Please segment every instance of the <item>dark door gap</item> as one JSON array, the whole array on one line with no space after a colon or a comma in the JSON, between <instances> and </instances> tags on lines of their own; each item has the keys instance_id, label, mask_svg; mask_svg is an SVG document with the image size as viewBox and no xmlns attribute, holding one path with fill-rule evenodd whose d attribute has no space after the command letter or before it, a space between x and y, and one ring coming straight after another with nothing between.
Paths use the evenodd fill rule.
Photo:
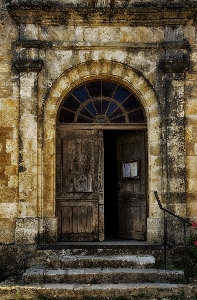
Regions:
<instances>
[{"instance_id":1,"label":"dark door gap","mask_svg":"<svg viewBox=\"0 0 197 300\"><path fill-rule=\"evenodd\" d=\"M104 213L105 235L105 239L111 239L118 238L118 228L119 224L118 219L118 184L117 161L117 131L113 130L105 130L104 133Z\"/></svg>"}]
</instances>

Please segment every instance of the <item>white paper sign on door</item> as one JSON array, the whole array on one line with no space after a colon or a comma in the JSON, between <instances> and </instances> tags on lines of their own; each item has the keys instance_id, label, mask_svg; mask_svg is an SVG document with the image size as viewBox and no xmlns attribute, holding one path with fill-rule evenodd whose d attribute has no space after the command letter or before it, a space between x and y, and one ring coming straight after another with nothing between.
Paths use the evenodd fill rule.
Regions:
<instances>
[{"instance_id":1,"label":"white paper sign on door","mask_svg":"<svg viewBox=\"0 0 197 300\"><path fill-rule=\"evenodd\" d=\"M135 161L123 162L122 163L122 178L125 179L131 178L135 179L139 178L139 165L140 161L138 160L133 160Z\"/></svg>"},{"instance_id":2,"label":"white paper sign on door","mask_svg":"<svg viewBox=\"0 0 197 300\"><path fill-rule=\"evenodd\" d=\"M123 163L122 166L122 174L123 178L130 178L131 176L131 174L130 163Z\"/></svg>"},{"instance_id":3,"label":"white paper sign on door","mask_svg":"<svg viewBox=\"0 0 197 300\"><path fill-rule=\"evenodd\" d=\"M135 162L131 162L130 165L131 173L131 177L137 177L138 175L138 163L136 160Z\"/></svg>"}]
</instances>

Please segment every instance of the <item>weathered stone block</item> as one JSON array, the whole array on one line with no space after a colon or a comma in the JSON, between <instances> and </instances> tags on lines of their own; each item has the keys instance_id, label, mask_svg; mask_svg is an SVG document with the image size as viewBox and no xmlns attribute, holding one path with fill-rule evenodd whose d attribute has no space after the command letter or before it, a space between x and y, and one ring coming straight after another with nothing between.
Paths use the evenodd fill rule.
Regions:
<instances>
[{"instance_id":1,"label":"weathered stone block","mask_svg":"<svg viewBox=\"0 0 197 300\"><path fill-rule=\"evenodd\" d=\"M193 192L195 193L190 192L192 193L187 193L187 206L188 204L191 205L196 202L197 194L197 193Z\"/></svg>"},{"instance_id":2,"label":"weathered stone block","mask_svg":"<svg viewBox=\"0 0 197 300\"><path fill-rule=\"evenodd\" d=\"M38 218L17 218L16 221L15 240L16 243L19 244L33 244L37 241L36 240L38 233L39 228L38 225Z\"/></svg>"},{"instance_id":3,"label":"weathered stone block","mask_svg":"<svg viewBox=\"0 0 197 300\"><path fill-rule=\"evenodd\" d=\"M15 242L15 236L14 238L15 232L14 234L15 228L15 219L9 218L5 218L5 215L4 218L0 218L0 228L1 226L0 235L0 240L2 244L11 244Z\"/></svg>"},{"instance_id":4,"label":"weathered stone block","mask_svg":"<svg viewBox=\"0 0 197 300\"><path fill-rule=\"evenodd\" d=\"M17 244L32 244L42 242L48 242L46 243L54 242L56 241L57 235L56 230L57 226L56 222L56 218L16 218L16 223L15 240Z\"/></svg>"},{"instance_id":5,"label":"weathered stone block","mask_svg":"<svg viewBox=\"0 0 197 300\"><path fill-rule=\"evenodd\" d=\"M18 187L18 174L12 174L14 175L10 175L8 178L8 187L11 189L17 189Z\"/></svg>"},{"instance_id":6,"label":"weathered stone block","mask_svg":"<svg viewBox=\"0 0 197 300\"><path fill-rule=\"evenodd\" d=\"M197 190L196 179L194 178L191 179L187 178L187 191L191 193L193 192L197 192Z\"/></svg>"},{"instance_id":7,"label":"weathered stone block","mask_svg":"<svg viewBox=\"0 0 197 300\"><path fill-rule=\"evenodd\" d=\"M193 142L187 142L186 147L186 155L190 156L191 155L192 156L197 154L197 143Z\"/></svg>"},{"instance_id":8,"label":"weathered stone block","mask_svg":"<svg viewBox=\"0 0 197 300\"><path fill-rule=\"evenodd\" d=\"M4 189L6 190L2 189L0 191L0 203L8 203L17 202L18 200L18 191L17 189L9 188Z\"/></svg>"},{"instance_id":9,"label":"weathered stone block","mask_svg":"<svg viewBox=\"0 0 197 300\"><path fill-rule=\"evenodd\" d=\"M17 213L17 203L0 203L0 218L4 218L4 216L7 216L8 219L12 219L16 217Z\"/></svg>"},{"instance_id":10,"label":"weathered stone block","mask_svg":"<svg viewBox=\"0 0 197 300\"><path fill-rule=\"evenodd\" d=\"M13 128L11 127L1 127L0 130L0 138L3 139L12 138Z\"/></svg>"},{"instance_id":11,"label":"weathered stone block","mask_svg":"<svg viewBox=\"0 0 197 300\"><path fill-rule=\"evenodd\" d=\"M147 241L151 243L156 243L160 242L160 244L163 240L163 218L148 218L147 221ZM159 232L158 230L159 227Z\"/></svg>"},{"instance_id":12,"label":"weathered stone block","mask_svg":"<svg viewBox=\"0 0 197 300\"><path fill-rule=\"evenodd\" d=\"M197 216L196 218L197 214L197 204L195 203L191 203L193 204L188 204L187 207L187 214L189 215L191 220L196 222Z\"/></svg>"},{"instance_id":13,"label":"weathered stone block","mask_svg":"<svg viewBox=\"0 0 197 300\"><path fill-rule=\"evenodd\" d=\"M141 27L135 28L137 27L121 27L120 30L120 41L126 43L124 42L145 43L152 43L153 41L156 42L162 42L164 37L164 32L163 28L159 27L161 28L156 27L150 28L139 26Z\"/></svg>"}]
</instances>

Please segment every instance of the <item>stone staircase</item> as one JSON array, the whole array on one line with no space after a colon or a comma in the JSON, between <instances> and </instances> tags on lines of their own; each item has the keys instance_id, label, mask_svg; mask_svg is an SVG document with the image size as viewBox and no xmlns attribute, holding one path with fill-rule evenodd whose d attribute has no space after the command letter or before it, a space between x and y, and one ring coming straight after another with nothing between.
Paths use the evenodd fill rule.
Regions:
<instances>
[{"instance_id":1,"label":"stone staircase","mask_svg":"<svg viewBox=\"0 0 197 300\"><path fill-rule=\"evenodd\" d=\"M119 251L111 249L107 251L99 249L93 253L89 251L80 251L74 250L70 251L60 250L39 250L38 255L34 263L23 273L21 281L17 283L5 282L0 286L0 295L2 300L15 299L13 296L16 292L21 298L16 299L71 299L103 298L114 299L119 297L133 299L164 299L185 294L187 297L194 292L194 287L183 284L184 280L184 272L179 270L166 270L155 268L155 257L150 254L142 254L141 251L137 254L133 254L134 251L123 250ZM175 298L178 299L187 299L185 298Z\"/></svg>"},{"instance_id":2,"label":"stone staircase","mask_svg":"<svg viewBox=\"0 0 197 300\"><path fill-rule=\"evenodd\" d=\"M63 283L92 284L106 284L129 283L161 282L159 283L170 282L176 283L184 280L184 276L183 271L174 270L168 271L154 268L155 260L153 256L122 255L122 256L117 255L111 256L94 256L90 255L82 256L77 256L58 255L49 258L47 266L39 265L33 266L26 270L22 277L22 281L24 284L39 283L45 284L52 283Z\"/></svg>"}]
</instances>

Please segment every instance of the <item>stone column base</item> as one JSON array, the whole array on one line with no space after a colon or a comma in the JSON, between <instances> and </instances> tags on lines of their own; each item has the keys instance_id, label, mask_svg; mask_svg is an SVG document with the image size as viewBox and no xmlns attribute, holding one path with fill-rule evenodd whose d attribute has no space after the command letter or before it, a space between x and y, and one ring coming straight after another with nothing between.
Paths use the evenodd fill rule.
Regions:
<instances>
[{"instance_id":1,"label":"stone column base","mask_svg":"<svg viewBox=\"0 0 197 300\"><path fill-rule=\"evenodd\" d=\"M30 244L49 243L55 243L57 240L57 219L56 217L46 218L27 217L25 217L27 218L17 218L16 220L15 239L15 243L18 244Z\"/></svg>"}]
</instances>

